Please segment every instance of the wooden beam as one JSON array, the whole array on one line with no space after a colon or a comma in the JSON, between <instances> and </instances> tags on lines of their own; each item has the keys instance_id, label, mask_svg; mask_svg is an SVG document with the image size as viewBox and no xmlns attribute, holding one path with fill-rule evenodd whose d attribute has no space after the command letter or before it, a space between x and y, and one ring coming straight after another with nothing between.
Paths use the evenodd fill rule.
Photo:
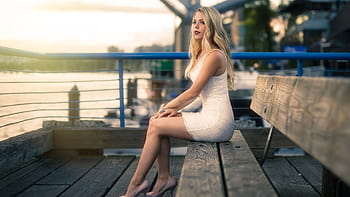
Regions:
<instances>
[{"instance_id":1,"label":"wooden beam","mask_svg":"<svg viewBox=\"0 0 350 197\"><path fill-rule=\"evenodd\" d=\"M350 185L350 157L347 156L350 149L350 79L344 78L322 78L300 77L259 76L257 82L251 105L251 108L258 114L273 125L307 152L322 163L326 167Z\"/></svg>"},{"instance_id":2,"label":"wooden beam","mask_svg":"<svg viewBox=\"0 0 350 197\"><path fill-rule=\"evenodd\" d=\"M54 149L93 149L116 148L142 148L144 143L146 132L146 128L110 128L106 127L94 128L79 128L66 127L62 128L54 128ZM187 141L175 139L171 139L172 147L187 146Z\"/></svg>"}]
</instances>

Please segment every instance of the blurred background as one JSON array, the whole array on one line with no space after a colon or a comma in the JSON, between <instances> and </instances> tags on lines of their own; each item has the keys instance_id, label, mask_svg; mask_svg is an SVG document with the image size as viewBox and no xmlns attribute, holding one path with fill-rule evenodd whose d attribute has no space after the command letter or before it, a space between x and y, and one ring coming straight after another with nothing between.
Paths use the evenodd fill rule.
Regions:
<instances>
[{"instance_id":1,"label":"blurred background","mask_svg":"<svg viewBox=\"0 0 350 197\"><path fill-rule=\"evenodd\" d=\"M283 51L287 45L303 45L307 51L349 51L349 25L346 21L349 16L349 5L348 0L215 0L134 0L129 1L115 0L63 0L59 1L39 0L1 0L0 15L0 42L3 46L39 52L108 52L121 51L126 52L149 51L186 51L188 37L191 18L195 9L201 6L212 6L217 8L222 14L225 27L231 38L233 51Z\"/></svg>"},{"instance_id":2,"label":"blurred background","mask_svg":"<svg viewBox=\"0 0 350 197\"><path fill-rule=\"evenodd\" d=\"M59 1L39 0L1 0L0 15L0 46L39 52L80 52L166 52L173 51L180 52L187 51L191 18L196 8L203 6L213 6L221 12L225 27L230 36L232 52L271 52L275 51L294 52L348 52L350 48L349 24L348 22L350 5L348 0L209 0L134 0L130 1L114 0L63 0ZM295 65L273 61L261 63L261 62L248 61L243 63L237 62L235 66L243 66L263 69L277 67L282 68ZM177 78L181 78L181 73L175 73ZM314 61L305 65L316 65Z\"/></svg>"}]
</instances>

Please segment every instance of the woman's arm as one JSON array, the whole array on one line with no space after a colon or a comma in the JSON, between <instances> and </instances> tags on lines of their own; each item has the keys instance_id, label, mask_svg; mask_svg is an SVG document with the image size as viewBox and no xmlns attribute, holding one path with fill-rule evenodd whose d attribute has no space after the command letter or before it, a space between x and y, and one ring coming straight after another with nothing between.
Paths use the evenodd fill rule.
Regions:
<instances>
[{"instance_id":1,"label":"woman's arm","mask_svg":"<svg viewBox=\"0 0 350 197\"><path fill-rule=\"evenodd\" d=\"M177 97L169 102L163 109L163 112L157 117L170 117L176 115L177 111L181 109L189 104L195 100L199 95L201 91L212 76L220 74L218 71L221 71L223 66L225 69L225 57L220 51L214 51L207 55L204 63L202 68L198 76L190 88L185 91Z\"/></svg>"},{"instance_id":2,"label":"woman's arm","mask_svg":"<svg viewBox=\"0 0 350 197\"><path fill-rule=\"evenodd\" d=\"M201 106L202 105L200 97L199 96L195 98L197 99L193 99L195 100L180 110L183 112L191 112L198 111L198 110Z\"/></svg>"}]
</instances>

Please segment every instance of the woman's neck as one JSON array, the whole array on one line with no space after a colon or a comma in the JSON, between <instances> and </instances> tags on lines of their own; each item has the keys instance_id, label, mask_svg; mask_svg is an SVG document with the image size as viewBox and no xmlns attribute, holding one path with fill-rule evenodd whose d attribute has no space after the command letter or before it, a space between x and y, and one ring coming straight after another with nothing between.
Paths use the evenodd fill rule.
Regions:
<instances>
[{"instance_id":1,"label":"woman's neck","mask_svg":"<svg viewBox=\"0 0 350 197\"><path fill-rule=\"evenodd\" d=\"M214 46L210 46L210 48L202 48L201 54L199 55L201 55L205 54L214 49L218 49L218 48Z\"/></svg>"}]
</instances>

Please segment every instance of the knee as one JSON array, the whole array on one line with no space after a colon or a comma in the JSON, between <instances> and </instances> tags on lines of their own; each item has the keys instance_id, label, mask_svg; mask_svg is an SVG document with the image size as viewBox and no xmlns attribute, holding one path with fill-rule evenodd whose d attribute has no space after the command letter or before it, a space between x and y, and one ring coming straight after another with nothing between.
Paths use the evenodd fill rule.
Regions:
<instances>
[{"instance_id":1,"label":"knee","mask_svg":"<svg viewBox=\"0 0 350 197\"><path fill-rule=\"evenodd\" d=\"M160 127L158 119L151 118L149 122L149 126L147 130L147 137L154 136L159 136L160 134L161 127Z\"/></svg>"}]
</instances>

